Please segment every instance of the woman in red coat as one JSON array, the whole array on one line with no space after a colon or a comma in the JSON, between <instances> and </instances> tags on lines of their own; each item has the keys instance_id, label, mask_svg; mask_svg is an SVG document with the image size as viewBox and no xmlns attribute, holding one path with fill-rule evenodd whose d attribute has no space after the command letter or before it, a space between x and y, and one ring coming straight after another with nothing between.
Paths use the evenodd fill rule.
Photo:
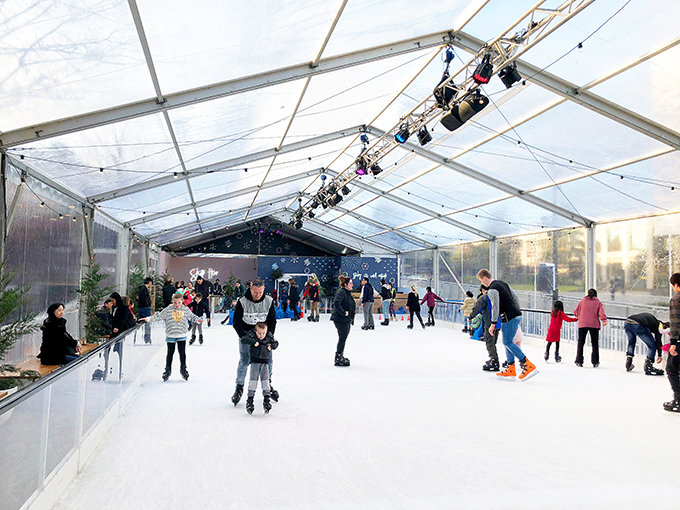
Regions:
<instances>
[{"instance_id":1,"label":"woman in red coat","mask_svg":"<svg viewBox=\"0 0 680 510\"><path fill-rule=\"evenodd\" d=\"M554 306L546 339L547 343L544 358L548 362L550 351L550 347L552 343L555 343L555 360L558 364L562 359L559 355L559 350L561 334L561 328L564 321L569 322L576 322L579 318L571 318L565 314L562 301L556 299Z\"/></svg>"}]
</instances>

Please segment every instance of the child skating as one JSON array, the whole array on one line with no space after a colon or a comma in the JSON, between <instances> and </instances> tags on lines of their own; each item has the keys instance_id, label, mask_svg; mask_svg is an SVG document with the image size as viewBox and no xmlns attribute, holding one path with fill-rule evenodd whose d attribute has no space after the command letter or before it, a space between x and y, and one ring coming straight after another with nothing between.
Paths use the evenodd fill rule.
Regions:
<instances>
[{"instance_id":1,"label":"child skating","mask_svg":"<svg viewBox=\"0 0 680 510\"><path fill-rule=\"evenodd\" d=\"M556 299L551 315L550 323L546 339L546 351L543 358L548 362L551 344L555 343L555 362L559 363L562 359L559 354L560 341L561 335L561 330L563 322L575 322L579 319L570 317L565 314L562 301Z\"/></svg>"},{"instance_id":2,"label":"child skating","mask_svg":"<svg viewBox=\"0 0 680 510\"><path fill-rule=\"evenodd\" d=\"M275 340L272 334L267 331L267 324L263 322L258 322L253 329L247 332L241 339L241 344L250 345L250 373L246 409L249 414L252 414L254 410L254 397L258 384L258 380L261 381L263 393L263 407L265 413L269 413L272 407L270 399L271 395L271 389L269 379L269 358L270 352L278 347L278 341Z\"/></svg>"},{"instance_id":3,"label":"child skating","mask_svg":"<svg viewBox=\"0 0 680 510\"><path fill-rule=\"evenodd\" d=\"M193 302L189 306L192 312L201 319L205 316L209 327L210 323L210 310L201 293L197 293ZM192 333L190 341L190 346L196 341L196 335L197 329L199 336L199 344L203 345L203 337L202 322L192 322Z\"/></svg>"}]
</instances>

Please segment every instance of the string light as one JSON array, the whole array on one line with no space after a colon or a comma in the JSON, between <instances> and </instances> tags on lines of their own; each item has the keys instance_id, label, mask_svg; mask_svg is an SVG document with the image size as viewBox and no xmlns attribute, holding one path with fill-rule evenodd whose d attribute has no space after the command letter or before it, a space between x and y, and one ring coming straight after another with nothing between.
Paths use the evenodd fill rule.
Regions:
<instances>
[{"instance_id":1,"label":"string light","mask_svg":"<svg viewBox=\"0 0 680 510\"><path fill-rule=\"evenodd\" d=\"M579 52L583 52L583 50L584 48L582 43L580 41L577 46Z\"/></svg>"}]
</instances>

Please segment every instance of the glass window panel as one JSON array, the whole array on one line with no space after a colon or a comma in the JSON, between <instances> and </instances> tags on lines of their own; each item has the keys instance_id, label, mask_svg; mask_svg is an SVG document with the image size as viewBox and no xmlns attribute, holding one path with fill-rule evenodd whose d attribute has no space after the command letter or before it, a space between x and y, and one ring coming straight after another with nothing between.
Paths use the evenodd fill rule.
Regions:
<instances>
[{"instance_id":1,"label":"glass window panel","mask_svg":"<svg viewBox=\"0 0 680 510\"><path fill-rule=\"evenodd\" d=\"M0 130L8 130L107 108L117 105L156 97L127 2L114 0L46 1L29 3L19 0L9 0L2 3L2 24L0 28L0 38L3 42L3 51L0 60L4 78L0 84L0 109L3 113Z\"/></svg>"},{"instance_id":2,"label":"glass window panel","mask_svg":"<svg viewBox=\"0 0 680 510\"><path fill-rule=\"evenodd\" d=\"M592 91L615 103L638 113L675 131L680 131L680 93L677 86L679 79L677 71L677 63L680 59L680 47L676 47L666 51L662 54L640 64L629 70L594 87Z\"/></svg>"},{"instance_id":3,"label":"glass window panel","mask_svg":"<svg viewBox=\"0 0 680 510\"><path fill-rule=\"evenodd\" d=\"M566 79L577 85L581 86L610 73L637 59L647 53L667 43L677 36L677 20L680 15L680 5L674 0L662 0L654 3L642 2L629 2L620 12L610 19L622 6L624 2L593 2L585 10L531 49L524 58L541 68L553 63L549 68L549 72ZM564 58L554 63L555 59L574 48L579 41L583 41L596 30L599 30L584 43L584 51L573 51Z\"/></svg>"},{"instance_id":4,"label":"glass window panel","mask_svg":"<svg viewBox=\"0 0 680 510\"><path fill-rule=\"evenodd\" d=\"M140 118L117 123L28 144L20 152L31 166L84 196L89 196L127 186L154 178L166 171L178 170L179 162L162 115L151 115ZM99 168L105 169L100 173Z\"/></svg>"},{"instance_id":5,"label":"glass window panel","mask_svg":"<svg viewBox=\"0 0 680 510\"><path fill-rule=\"evenodd\" d=\"M337 9L336 3L317 0L313 2L261 0L243 3L230 3L227 8L220 0L205 0L200 3L201 7L176 0L152 0L140 3L139 8L163 92L175 92L263 72L273 69L312 61L318 52Z\"/></svg>"},{"instance_id":6,"label":"glass window panel","mask_svg":"<svg viewBox=\"0 0 680 510\"><path fill-rule=\"evenodd\" d=\"M169 111L185 164L190 169L221 162L252 153L276 147L280 142L301 92L304 83L299 80L196 104ZM243 166L251 168L251 164Z\"/></svg>"},{"instance_id":7,"label":"glass window panel","mask_svg":"<svg viewBox=\"0 0 680 510\"><path fill-rule=\"evenodd\" d=\"M121 228L111 221L99 214L95 213L92 240L96 263L100 264L101 268L100 273L109 274L109 277L103 281L103 285L115 285L117 281L116 277L119 265L118 252L120 239L123 233Z\"/></svg>"}]
</instances>

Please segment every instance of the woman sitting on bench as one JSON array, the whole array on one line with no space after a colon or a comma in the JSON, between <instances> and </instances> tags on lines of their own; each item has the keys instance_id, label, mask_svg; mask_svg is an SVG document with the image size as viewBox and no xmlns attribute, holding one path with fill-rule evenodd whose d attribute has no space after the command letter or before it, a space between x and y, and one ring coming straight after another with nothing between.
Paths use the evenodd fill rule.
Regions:
<instances>
[{"instance_id":1,"label":"woman sitting on bench","mask_svg":"<svg viewBox=\"0 0 680 510\"><path fill-rule=\"evenodd\" d=\"M72 337L66 329L66 321L63 317L65 311L63 303L54 303L48 307L47 312L48 316L41 327L42 333L42 343L40 352L37 357L40 358L42 365L62 365L77 359L80 348L79 342Z\"/></svg>"}]
</instances>

